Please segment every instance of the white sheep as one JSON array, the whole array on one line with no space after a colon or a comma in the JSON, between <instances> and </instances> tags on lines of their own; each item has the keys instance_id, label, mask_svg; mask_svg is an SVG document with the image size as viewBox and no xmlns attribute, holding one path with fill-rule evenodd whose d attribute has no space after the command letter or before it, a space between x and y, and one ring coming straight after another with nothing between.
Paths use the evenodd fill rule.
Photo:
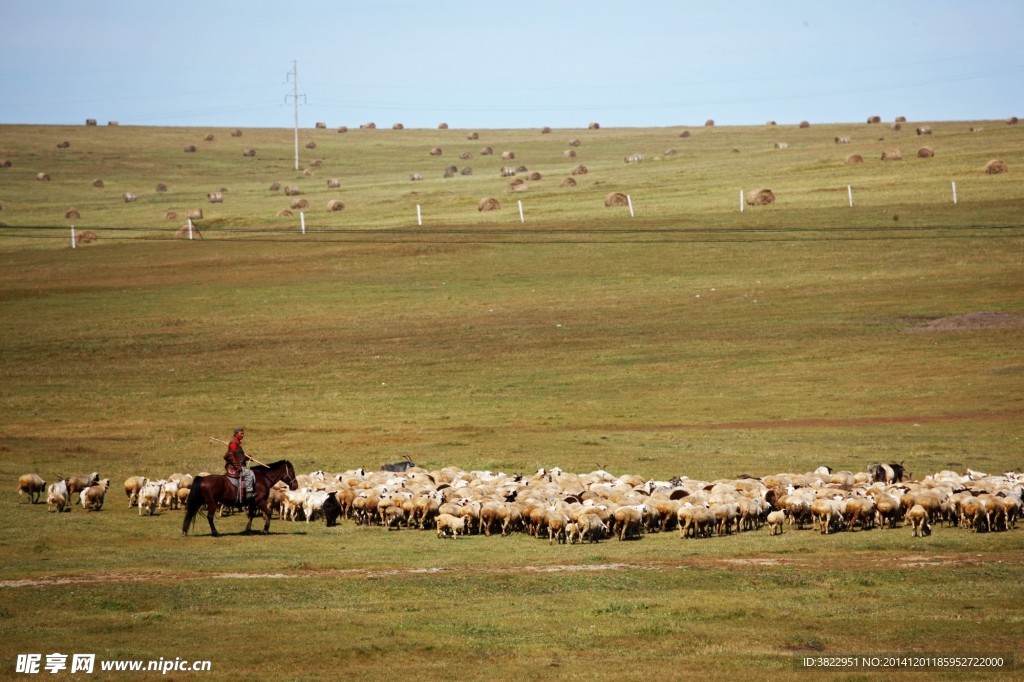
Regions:
<instances>
[{"instance_id":1,"label":"white sheep","mask_svg":"<svg viewBox=\"0 0 1024 682\"><path fill-rule=\"evenodd\" d=\"M18 489L19 499L19 503L22 495L28 494L30 504L34 504L38 502L41 495L46 492L46 482L38 475L34 473L22 475L19 479Z\"/></svg>"},{"instance_id":2,"label":"white sheep","mask_svg":"<svg viewBox=\"0 0 1024 682\"><path fill-rule=\"evenodd\" d=\"M449 514L443 513L438 515L436 520L437 532L437 537L441 538L450 533L451 537L457 539L460 534L465 534L465 523L463 519Z\"/></svg>"},{"instance_id":3,"label":"white sheep","mask_svg":"<svg viewBox=\"0 0 1024 682\"><path fill-rule=\"evenodd\" d=\"M167 480L162 489L160 494L159 505L160 509L178 509L178 499L177 495L178 489L178 480Z\"/></svg>"},{"instance_id":4,"label":"white sheep","mask_svg":"<svg viewBox=\"0 0 1024 682\"><path fill-rule=\"evenodd\" d=\"M777 510L769 513L767 517L767 524L770 530L770 535L782 534L786 518L786 514L785 510Z\"/></svg>"},{"instance_id":5,"label":"white sheep","mask_svg":"<svg viewBox=\"0 0 1024 682\"><path fill-rule=\"evenodd\" d=\"M55 483L50 485L47 492L47 507L49 511L63 512L66 508L70 511L69 501L70 495L68 491L67 482L65 479L61 479Z\"/></svg>"},{"instance_id":6,"label":"white sheep","mask_svg":"<svg viewBox=\"0 0 1024 682\"><path fill-rule=\"evenodd\" d=\"M166 481L160 480L155 482L149 483L140 490L138 500L139 515L142 516L144 510L148 510L149 515L154 515L156 509L159 504L163 488Z\"/></svg>"}]
</instances>

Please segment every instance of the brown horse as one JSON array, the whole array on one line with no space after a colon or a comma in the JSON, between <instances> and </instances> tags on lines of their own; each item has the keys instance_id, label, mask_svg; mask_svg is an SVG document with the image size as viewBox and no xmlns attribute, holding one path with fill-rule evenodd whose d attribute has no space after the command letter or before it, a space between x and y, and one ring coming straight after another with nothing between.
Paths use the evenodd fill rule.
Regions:
<instances>
[{"instance_id":1,"label":"brown horse","mask_svg":"<svg viewBox=\"0 0 1024 682\"><path fill-rule=\"evenodd\" d=\"M292 490L298 489L297 479L291 463L285 459L265 466L253 466L252 470L255 476L255 494L252 500L240 506L237 501L237 489L225 475L211 475L198 477L194 480L186 502L186 511L182 528L182 535L187 537L190 527L201 507L205 504L207 518L214 538L219 535L214 523L214 517L220 505L237 508L241 506L247 509L248 515L248 523L245 532L250 533L257 511L261 512L265 520L263 534L269 533L271 513L268 503L270 489L278 482L284 482Z\"/></svg>"}]
</instances>

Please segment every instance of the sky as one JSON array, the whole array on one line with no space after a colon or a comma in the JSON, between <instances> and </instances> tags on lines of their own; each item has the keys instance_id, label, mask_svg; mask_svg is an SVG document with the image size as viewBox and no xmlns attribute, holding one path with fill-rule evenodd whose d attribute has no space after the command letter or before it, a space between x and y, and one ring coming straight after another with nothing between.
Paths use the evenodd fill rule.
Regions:
<instances>
[{"instance_id":1,"label":"sky","mask_svg":"<svg viewBox=\"0 0 1024 682\"><path fill-rule=\"evenodd\" d=\"M0 0L0 124L82 124L88 118L128 125L172 126L293 127L297 76L299 127L357 125L373 121L380 127L435 128L444 121L454 128L580 128L597 121L603 128L701 125L709 118L722 125L860 122L876 114L886 122L903 115L912 121L1000 119L1024 115L1024 3L1017 0L788 1L586 0L291 0L201 0Z\"/></svg>"}]
</instances>

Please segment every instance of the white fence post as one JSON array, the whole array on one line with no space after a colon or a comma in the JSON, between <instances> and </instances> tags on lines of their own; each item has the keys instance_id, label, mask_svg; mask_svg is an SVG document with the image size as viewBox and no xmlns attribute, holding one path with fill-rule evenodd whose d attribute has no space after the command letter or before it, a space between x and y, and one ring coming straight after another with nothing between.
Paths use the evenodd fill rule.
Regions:
<instances>
[{"instance_id":1,"label":"white fence post","mask_svg":"<svg viewBox=\"0 0 1024 682\"><path fill-rule=\"evenodd\" d=\"M848 184L848 197L849 205L852 209L853 206L852 187L853 186L849 185Z\"/></svg>"},{"instance_id":2,"label":"white fence post","mask_svg":"<svg viewBox=\"0 0 1024 682\"><path fill-rule=\"evenodd\" d=\"M188 234L189 240L193 240L193 223L191 218L187 219L188 230Z\"/></svg>"},{"instance_id":3,"label":"white fence post","mask_svg":"<svg viewBox=\"0 0 1024 682\"><path fill-rule=\"evenodd\" d=\"M740 212L743 213L745 209L744 202L744 194L742 188L739 192Z\"/></svg>"},{"instance_id":4,"label":"white fence post","mask_svg":"<svg viewBox=\"0 0 1024 682\"><path fill-rule=\"evenodd\" d=\"M634 217L634 211L631 199L631 196L627 194L627 202L631 218Z\"/></svg>"},{"instance_id":5,"label":"white fence post","mask_svg":"<svg viewBox=\"0 0 1024 682\"><path fill-rule=\"evenodd\" d=\"M306 228L305 223L304 212L300 212L300 220L301 232L304 236L306 233Z\"/></svg>"},{"instance_id":6,"label":"white fence post","mask_svg":"<svg viewBox=\"0 0 1024 682\"><path fill-rule=\"evenodd\" d=\"M525 223L522 200L518 200L518 207L520 219L521 223Z\"/></svg>"},{"instance_id":7,"label":"white fence post","mask_svg":"<svg viewBox=\"0 0 1024 682\"><path fill-rule=\"evenodd\" d=\"M952 192L953 204L956 205L958 204L958 200L956 182L952 180Z\"/></svg>"},{"instance_id":8,"label":"white fence post","mask_svg":"<svg viewBox=\"0 0 1024 682\"><path fill-rule=\"evenodd\" d=\"M417 222L419 226L422 226L422 221L421 208L420 204L417 204L416 206Z\"/></svg>"},{"instance_id":9,"label":"white fence post","mask_svg":"<svg viewBox=\"0 0 1024 682\"><path fill-rule=\"evenodd\" d=\"M72 249L76 249L76 242L75 229L74 225L71 225L70 231L71 235L71 243Z\"/></svg>"}]
</instances>

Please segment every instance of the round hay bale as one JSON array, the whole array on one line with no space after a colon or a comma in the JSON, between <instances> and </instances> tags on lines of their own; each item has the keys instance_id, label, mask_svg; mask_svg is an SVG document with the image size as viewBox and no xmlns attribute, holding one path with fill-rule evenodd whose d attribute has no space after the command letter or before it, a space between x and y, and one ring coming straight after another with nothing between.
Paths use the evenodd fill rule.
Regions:
<instances>
[{"instance_id":1,"label":"round hay bale","mask_svg":"<svg viewBox=\"0 0 1024 682\"><path fill-rule=\"evenodd\" d=\"M296 185L287 185L284 189L286 196L297 196L301 194L300 188Z\"/></svg>"},{"instance_id":2,"label":"round hay bale","mask_svg":"<svg viewBox=\"0 0 1024 682\"><path fill-rule=\"evenodd\" d=\"M858 154L851 154L845 158L845 163L851 165L860 164L864 162L864 160L862 156Z\"/></svg>"},{"instance_id":3,"label":"round hay bale","mask_svg":"<svg viewBox=\"0 0 1024 682\"><path fill-rule=\"evenodd\" d=\"M478 140L480 135L476 132L471 132L467 137L468 140Z\"/></svg>"},{"instance_id":4,"label":"round hay bale","mask_svg":"<svg viewBox=\"0 0 1024 682\"><path fill-rule=\"evenodd\" d=\"M1018 117L1014 116L1009 117L1006 122L1009 125L1017 125L1019 121Z\"/></svg>"},{"instance_id":5,"label":"round hay bale","mask_svg":"<svg viewBox=\"0 0 1024 682\"><path fill-rule=\"evenodd\" d=\"M439 147L435 147L430 149L429 154L432 156L440 156L443 154L443 150Z\"/></svg>"},{"instance_id":6,"label":"round hay bale","mask_svg":"<svg viewBox=\"0 0 1024 682\"><path fill-rule=\"evenodd\" d=\"M810 123L808 121L804 120L800 122L799 127L800 129L808 128L810 127Z\"/></svg>"},{"instance_id":7,"label":"round hay bale","mask_svg":"<svg viewBox=\"0 0 1024 682\"><path fill-rule=\"evenodd\" d=\"M360 128L369 129L376 129L377 125L372 121L367 123L360 125Z\"/></svg>"},{"instance_id":8,"label":"round hay bale","mask_svg":"<svg viewBox=\"0 0 1024 682\"><path fill-rule=\"evenodd\" d=\"M918 158L930 158L934 157L934 152L932 148L926 146L919 149L917 153Z\"/></svg>"},{"instance_id":9,"label":"round hay bale","mask_svg":"<svg viewBox=\"0 0 1024 682\"><path fill-rule=\"evenodd\" d=\"M920 136L921 135L932 135L932 130L930 126L921 126L916 128L916 134Z\"/></svg>"},{"instance_id":10,"label":"round hay bale","mask_svg":"<svg viewBox=\"0 0 1024 682\"><path fill-rule=\"evenodd\" d=\"M223 203L223 194L219 192L207 193L208 202L212 203Z\"/></svg>"},{"instance_id":11,"label":"round hay bale","mask_svg":"<svg viewBox=\"0 0 1024 682\"><path fill-rule=\"evenodd\" d=\"M318 129L326 129L327 127L326 123L324 122L316 122L315 124L315 128Z\"/></svg>"},{"instance_id":12,"label":"round hay bale","mask_svg":"<svg viewBox=\"0 0 1024 682\"><path fill-rule=\"evenodd\" d=\"M576 187L577 183L576 179L570 176L565 178L561 181L560 186L567 187Z\"/></svg>"},{"instance_id":13,"label":"round hay bale","mask_svg":"<svg viewBox=\"0 0 1024 682\"><path fill-rule=\"evenodd\" d=\"M535 171L529 174L528 179L531 181L538 181L542 179L542 177L541 173Z\"/></svg>"},{"instance_id":14,"label":"round hay bale","mask_svg":"<svg viewBox=\"0 0 1024 682\"><path fill-rule=\"evenodd\" d=\"M578 138L573 138L573 139L568 142L570 143L568 143L570 147L579 147L581 144L581 140Z\"/></svg>"},{"instance_id":15,"label":"round hay bale","mask_svg":"<svg viewBox=\"0 0 1024 682\"><path fill-rule=\"evenodd\" d=\"M881 161L889 161L902 160L902 152L898 149L893 150L887 150L882 152L881 157Z\"/></svg>"},{"instance_id":16,"label":"round hay bale","mask_svg":"<svg viewBox=\"0 0 1024 682\"><path fill-rule=\"evenodd\" d=\"M168 188L166 184L162 183L158 183L155 187L155 191L159 193L166 192Z\"/></svg>"},{"instance_id":17,"label":"round hay bale","mask_svg":"<svg viewBox=\"0 0 1024 682\"><path fill-rule=\"evenodd\" d=\"M512 151L503 151L500 156L504 160L515 160L515 153Z\"/></svg>"},{"instance_id":18,"label":"round hay bale","mask_svg":"<svg viewBox=\"0 0 1024 682\"><path fill-rule=\"evenodd\" d=\"M673 156L677 155L677 150L673 148L669 148L664 151L663 155L666 156Z\"/></svg>"},{"instance_id":19,"label":"round hay bale","mask_svg":"<svg viewBox=\"0 0 1024 682\"><path fill-rule=\"evenodd\" d=\"M105 184L103 180L98 178L92 182L92 186L96 188L104 188Z\"/></svg>"},{"instance_id":20,"label":"round hay bale","mask_svg":"<svg viewBox=\"0 0 1024 682\"><path fill-rule=\"evenodd\" d=\"M1008 167L1006 163L1001 160L990 160L985 167L985 173L992 175L1005 173L1008 172Z\"/></svg>"},{"instance_id":21,"label":"round hay bale","mask_svg":"<svg viewBox=\"0 0 1024 682\"><path fill-rule=\"evenodd\" d=\"M549 134L553 131L552 130L549 126L544 126L541 130L541 134Z\"/></svg>"},{"instance_id":22,"label":"round hay bale","mask_svg":"<svg viewBox=\"0 0 1024 682\"><path fill-rule=\"evenodd\" d=\"M335 178L331 178L327 180L327 184L328 188L336 189L340 188L341 182L340 184L340 179Z\"/></svg>"},{"instance_id":23,"label":"round hay bale","mask_svg":"<svg viewBox=\"0 0 1024 682\"><path fill-rule=\"evenodd\" d=\"M76 233L76 244L90 244L95 242L98 240L98 236L95 232L87 230Z\"/></svg>"},{"instance_id":24,"label":"round hay bale","mask_svg":"<svg viewBox=\"0 0 1024 682\"><path fill-rule=\"evenodd\" d=\"M10 168L12 166L12 162L8 159L4 159L0 160L0 167L6 168Z\"/></svg>"},{"instance_id":25,"label":"round hay bale","mask_svg":"<svg viewBox=\"0 0 1024 682\"><path fill-rule=\"evenodd\" d=\"M193 153L197 151L197 149L195 145L188 145L184 147L184 151L187 153Z\"/></svg>"},{"instance_id":26,"label":"round hay bale","mask_svg":"<svg viewBox=\"0 0 1024 682\"><path fill-rule=\"evenodd\" d=\"M896 123L903 123L907 122L907 118L904 116L898 116L894 119Z\"/></svg>"},{"instance_id":27,"label":"round hay bale","mask_svg":"<svg viewBox=\"0 0 1024 682\"><path fill-rule=\"evenodd\" d=\"M55 145L60 149L65 149L70 147L70 142L66 140L64 140Z\"/></svg>"},{"instance_id":28,"label":"round hay bale","mask_svg":"<svg viewBox=\"0 0 1024 682\"><path fill-rule=\"evenodd\" d=\"M456 170L452 170L451 168L446 168L443 174L444 179L445 178L452 178L456 175Z\"/></svg>"},{"instance_id":29,"label":"round hay bale","mask_svg":"<svg viewBox=\"0 0 1024 682\"><path fill-rule=\"evenodd\" d=\"M290 208L298 210L308 208L309 202L304 198L293 200L290 204Z\"/></svg>"},{"instance_id":30,"label":"round hay bale","mask_svg":"<svg viewBox=\"0 0 1024 682\"><path fill-rule=\"evenodd\" d=\"M466 176L472 175L472 168L467 166L461 169L460 172L461 175Z\"/></svg>"},{"instance_id":31,"label":"round hay bale","mask_svg":"<svg viewBox=\"0 0 1024 682\"><path fill-rule=\"evenodd\" d=\"M521 165L521 166L516 167L516 173L527 173L528 169L525 165Z\"/></svg>"},{"instance_id":32,"label":"round hay bale","mask_svg":"<svg viewBox=\"0 0 1024 682\"><path fill-rule=\"evenodd\" d=\"M446 130L450 127L449 126L446 122L442 122L438 125L438 129L442 130Z\"/></svg>"},{"instance_id":33,"label":"round hay bale","mask_svg":"<svg viewBox=\"0 0 1024 682\"><path fill-rule=\"evenodd\" d=\"M393 124L392 129L395 130L404 130L404 126L401 122L397 122Z\"/></svg>"},{"instance_id":34,"label":"round hay bale","mask_svg":"<svg viewBox=\"0 0 1024 682\"><path fill-rule=\"evenodd\" d=\"M278 217L284 218L293 216L293 212L288 209L283 209L278 211L276 215Z\"/></svg>"},{"instance_id":35,"label":"round hay bale","mask_svg":"<svg viewBox=\"0 0 1024 682\"><path fill-rule=\"evenodd\" d=\"M776 126L777 124L778 123L774 120L770 120L766 122L767 127L768 126Z\"/></svg>"},{"instance_id":36,"label":"round hay bale","mask_svg":"<svg viewBox=\"0 0 1024 682\"><path fill-rule=\"evenodd\" d=\"M716 122L712 119L707 119L705 122L704 126L707 127L714 127Z\"/></svg>"},{"instance_id":37,"label":"round hay bale","mask_svg":"<svg viewBox=\"0 0 1024 682\"><path fill-rule=\"evenodd\" d=\"M327 206L327 210L330 212L334 212L341 211L345 209L345 204L341 200L333 199L328 201Z\"/></svg>"},{"instance_id":38,"label":"round hay bale","mask_svg":"<svg viewBox=\"0 0 1024 682\"><path fill-rule=\"evenodd\" d=\"M164 217L167 220L178 220L178 212L171 210L167 210Z\"/></svg>"},{"instance_id":39,"label":"round hay bale","mask_svg":"<svg viewBox=\"0 0 1024 682\"><path fill-rule=\"evenodd\" d=\"M611 207L628 206L628 199L626 194L619 192L613 192L606 195L604 202L605 207Z\"/></svg>"},{"instance_id":40,"label":"round hay bale","mask_svg":"<svg viewBox=\"0 0 1024 682\"><path fill-rule=\"evenodd\" d=\"M902 128L902 124L899 122L894 122L890 127L891 130L896 131L900 131Z\"/></svg>"},{"instance_id":41,"label":"round hay bale","mask_svg":"<svg viewBox=\"0 0 1024 682\"><path fill-rule=\"evenodd\" d=\"M80 219L81 215L77 209L72 208L65 211L65 219Z\"/></svg>"},{"instance_id":42,"label":"round hay bale","mask_svg":"<svg viewBox=\"0 0 1024 682\"><path fill-rule=\"evenodd\" d=\"M243 133L240 129L233 129L230 134L233 137L241 137Z\"/></svg>"},{"instance_id":43,"label":"round hay bale","mask_svg":"<svg viewBox=\"0 0 1024 682\"><path fill-rule=\"evenodd\" d=\"M314 149L318 146L317 145L315 141L309 140L304 146L308 149Z\"/></svg>"},{"instance_id":44,"label":"round hay bale","mask_svg":"<svg viewBox=\"0 0 1024 682\"><path fill-rule=\"evenodd\" d=\"M690 131L686 130L684 130L680 132L679 137L682 138L689 138L691 135Z\"/></svg>"},{"instance_id":45,"label":"round hay bale","mask_svg":"<svg viewBox=\"0 0 1024 682\"><path fill-rule=\"evenodd\" d=\"M576 150L572 149L568 149L563 152L563 157L568 158L574 158L578 155L577 154Z\"/></svg>"},{"instance_id":46,"label":"round hay bale","mask_svg":"<svg viewBox=\"0 0 1024 682\"><path fill-rule=\"evenodd\" d=\"M514 190L518 190L525 185L525 180L521 178L516 177L511 180L508 185L510 189Z\"/></svg>"},{"instance_id":47,"label":"round hay bale","mask_svg":"<svg viewBox=\"0 0 1024 682\"><path fill-rule=\"evenodd\" d=\"M410 181L416 182L421 181L422 181L424 177L421 173L416 172L411 174L410 175Z\"/></svg>"},{"instance_id":48,"label":"round hay bale","mask_svg":"<svg viewBox=\"0 0 1024 682\"><path fill-rule=\"evenodd\" d=\"M588 125L588 129L593 130L601 129L600 128L600 124L597 122L592 122Z\"/></svg>"},{"instance_id":49,"label":"round hay bale","mask_svg":"<svg viewBox=\"0 0 1024 682\"><path fill-rule=\"evenodd\" d=\"M448 173L454 174L458 172L459 168L455 165L448 165L445 170Z\"/></svg>"},{"instance_id":50,"label":"round hay bale","mask_svg":"<svg viewBox=\"0 0 1024 682\"><path fill-rule=\"evenodd\" d=\"M867 120L868 125L869 124L877 124L881 123L881 117L876 115L877 116L869 116Z\"/></svg>"},{"instance_id":51,"label":"round hay bale","mask_svg":"<svg viewBox=\"0 0 1024 682\"><path fill-rule=\"evenodd\" d=\"M757 190L751 190L745 193L744 197L746 205L756 206L760 206L773 204L775 201L775 194L769 189L759 189Z\"/></svg>"},{"instance_id":52,"label":"round hay bale","mask_svg":"<svg viewBox=\"0 0 1024 682\"><path fill-rule=\"evenodd\" d=\"M246 157L255 157L256 153L255 149L250 148L243 150L243 156Z\"/></svg>"},{"instance_id":53,"label":"round hay bale","mask_svg":"<svg viewBox=\"0 0 1024 682\"><path fill-rule=\"evenodd\" d=\"M51 176L44 172L40 172L36 174L36 180L38 181L47 182L51 181Z\"/></svg>"},{"instance_id":54,"label":"round hay bale","mask_svg":"<svg viewBox=\"0 0 1024 682\"><path fill-rule=\"evenodd\" d=\"M458 157L462 160L468 160L472 158L472 154L470 152L466 151L467 152L462 152Z\"/></svg>"},{"instance_id":55,"label":"round hay bale","mask_svg":"<svg viewBox=\"0 0 1024 682\"><path fill-rule=\"evenodd\" d=\"M480 200L478 204L478 211L482 212L485 211L492 211L500 209L500 203L496 198L488 197Z\"/></svg>"},{"instance_id":56,"label":"round hay bale","mask_svg":"<svg viewBox=\"0 0 1024 682\"><path fill-rule=\"evenodd\" d=\"M493 148L489 146L481 149L480 154L482 156L488 156L493 155Z\"/></svg>"},{"instance_id":57,"label":"round hay bale","mask_svg":"<svg viewBox=\"0 0 1024 682\"><path fill-rule=\"evenodd\" d=\"M309 163L311 167L319 169L323 166L323 160L321 159L317 159Z\"/></svg>"},{"instance_id":58,"label":"round hay bale","mask_svg":"<svg viewBox=\"0 0 1024 682\"><path fill-rule=\"evenodd\" d=\"M186 216L189 220L196 221L203 219L203 210L198 208L188 210L187 216Z\"/></svg>"},{"instance_id":59,"label":"round hay bale","mask_svg":"<svg viewBox=\"0 0 1024 682\"><path fill-rule=\"evenodd\" d=\"M90 119L86 119L85 124L87 126L97 126L97 120L92 118L88 118Z\"/></svg>"},{"instance_id":60,"label":"round hay bale","mask_svg":"<svg viewBox=\"0 0 1024 682\"><path fill-rule=\"evenodd\" d=\"M119 126L119 122L117 121L111 120L107 122L108 127L115 127Z\"/></svg>"},{"instance_id":61,"label":"round hay bale","mask_svg":"<svg viewBox=\"0 0 1024 682\"><path fill-rule=\"evenodd\" d=\"M269 187L269 191L273 192L277 192L280 191L281 187L280 183L276 182L273 182Z\"/></svg>"},{"instance_id":62,"label":"round hay bale","mask_svg":"<svg viewBox=\"0 0 1024 682\"><path fill-rule=\"evenodd\" d=\"M203 140L207 142L215 141L214 140L215 138L213 133L209 133L204 136Z\"/></svg>"},{"instance_id":63,"label":"round hay bale","mask_svg":"<svg viewBox=\"0 0 1024 682\"><path fill-rule=\"evenodd\" d=\"M130 192L125 192L123 195L123 200L125 203L129 203L137 201L137 194Z\"/></svg>"},{"instance_id":64,"label":"round hay bale","mask_svg":"<svg viewBox=\"0 0 1024 682\"><path fill-rule=\"evenodd\" d=\"M348 130L347 126L339 126L337 130L338 133L346 133L349 131Z\"/></svg>"},{"instance_id":65,"label":"round hay bale","mask_svg":"<svg viewBox=\"0 0 1024 682\"><path fill-rule=\"evenodd\" d=\"M571 172L572 175L586 175L589 171L585 165L580 164L575 167Z\"/></svg>"}]
</instances>

